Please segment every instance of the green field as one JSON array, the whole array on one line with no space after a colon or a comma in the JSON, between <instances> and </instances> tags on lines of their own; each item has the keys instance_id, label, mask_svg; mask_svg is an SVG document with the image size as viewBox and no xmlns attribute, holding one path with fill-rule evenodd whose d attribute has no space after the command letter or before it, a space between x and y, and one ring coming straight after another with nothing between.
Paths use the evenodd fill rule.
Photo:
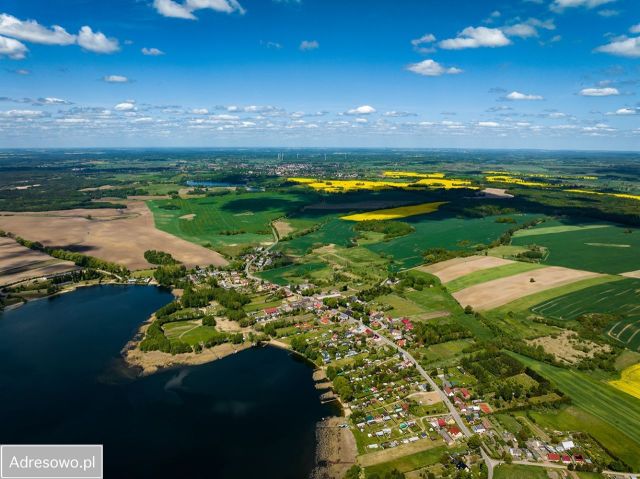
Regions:
<instances>
[{"instance_id":1,"label":"green field","mask_svg":"<svg viewBox=\"0 0 640 479\"><path fill-rule=\"evenodd\" d=\"M175 341L179 340L192 346L205 342L221 334L213 326L201 326L199 321L181 321L164 324L163 329L167 338L167 339Z\"/></svg>"},{"instance_id":2,"label":"green field","mask_svg":"<svg viewBox=\"0 0 640 479\"><path fill-rule=\"evenodd\" d=\"M507 264L493 268L477 271L446 283L447 289L451 292L456 292L471 286L493 280L510 276L544 267L545 266L534 263L516 262L517 263Z\"/></svg>"},{"instance_id":3,"label":"green field","mask_svg":"<svg viewBox=\"0 0 640 479\"><path fill-rule=\"evenodd\" d=\"M295 284L304 282L306 280L311 280L317 277L322 272L325 277L331 270L323 263L304 263L300 264L295 264L263 271L257 273L258 276L270 282L280 285Z\"/></svg>"},{"instance_id":4,"label":"green field","mask_svg":"<svg viewBox=\"0 0 640 479\"><path fill-rule=\"evenodd\" d=\"M609 224L593 224L579 225L547 222L514 236L512 244L516 246L537 245L547 249L548 253L543 262L549 265L560 266L603 273L618 274L640 269L640 230Z\"/></svg>"},{"instance_id":5,"label":"green field","mask_svg":"<svg viewBox=\"0 0 640 479\"><path fill-rule=\"evenodd\" d=\"M156 227L162 230L198 244L211 244L215 248L231 254L235 253L244 245L251 245L273 241L270 222L303 207L306 203L305 197L301 195L281 193L250 193L238 194L232 193L223 196L183 199L154 200L147 203L153 213Z\"/></svg>"},{"instance_id":6,"label":"green field","mask_svg":"<svg viewBox=\"0 0 640 479\"><path fill-rule=\"evenodd\" d=\"M494 470L494 479L549 479L545 468L532 466L517 465L511 464L513 465L502 464Z\"/></svg>"},{"instance_id":7,"label":"green field","mask_svg":"<svg viewBox=\"0 0 640 479\"><path fill-rule=\"evenodd\" d=\"M462 351L472 345L473 341L469 339L465 339L461 340L457 340L428 346L423 351L422 359L432 366L441 364L461 355Z\"/></svg>"},{"instance_id":8,"label":"green field","mask_svg":"<svg viewBox=\"0 0 640 479\"><path fill-rule=\"evenodd\" d=\"M514 226L513 224L497 223L496 217L474 218L446 218L443 213L404 219L417 230L411 234L385 242L365 245L366 247L377 253L389 256L395 261L394 269L405 269L414 267L423 263L422 253L426 250L432 248L444 248L452 250L471 249L480 244L487 245L498 238L506 231ZM537 215L518 215L514 217L520 223L534 219Z\"/></svg>"},{"instance_id":9,"label":"green field","mask_svg":"<svg viewBox=\"0 0 640 479\"><path fill-rule=\"evenodd\" d=\"M558 287L536 293L519 299L502 306L492 311L501 314L511 312L523 312L528 310L538 304L571 293L597 285L619 281L622 277L609 275L586 279Z\"/></svg>"},{"instance_id":10,"label":"green field","mask_svg":"<svg viewBox=\"0 0 640 479\"><path fill-rule=\"evenodd\" d=\"M339 246L350 246L357 234L353 229L353 223L341 220L337 218L332 218L327 221L317 230L308 234L286 241L281 241L278 245L278 250L290 254L302 256L321 246L329 244L335 244ZM295 225L295 217L291 222Z\"/></svg>"},{"instance_id":11,"label":"green field","mask_svg":"<svg viewBox=\"0 0 640 479\"><path fill-rule=\"evenodd\" d=\"M560 368L513 353L508 352L524 364L551 381L558 389L571 398L574 405L587 412L616 430L617 434L616 440L630 450L640 448L640 400L622 392L581 372ZM640 467L640 454L635 458L635 467ZM586 432L592 432L590 427L585 427Z\"/></svg>"},{"instance_id":12,"label":"green field","mask_svg":"<svg viewBox=\"0 0 640 479\"><path fill-rule=\"evenodd\" d=\"M605 313L620 316L619 320L609 327L607 332L609 336L618 340L631 349L640 350L640 279L629 278L610 283L594 286L538 304L532 308L533 312L556 319L567 320L573 320L586 313Z\"/></svg>"},{"instance_id":13,"label":"green field","mask_svg":"<svg viewBox=\"0 0 640 479\"><path fill-rule=\"evenodd\" d=\"M440 446L396 459L391 461L373 466L367 467L365 471L368 478L372 474L377 474L381 476L395 469L403 473L415 470L420 468L439 463L440 459L444 453L450 454L457 451L449 449L445 446Z\"/></svg>"}]
</instances>

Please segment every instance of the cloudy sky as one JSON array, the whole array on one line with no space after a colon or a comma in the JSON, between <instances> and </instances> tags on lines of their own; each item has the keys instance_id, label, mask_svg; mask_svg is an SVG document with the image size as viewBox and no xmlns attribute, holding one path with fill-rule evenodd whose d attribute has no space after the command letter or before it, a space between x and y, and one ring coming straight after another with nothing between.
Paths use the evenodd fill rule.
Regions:
<instances>
[{"instance_id":1,"label":"cloudy sky","mask_svg":"<svg viewBox=\"0 0 640 479\"><path fill-rule=\"evenodd\" d=\"M3 0L0 4L0 147L131 146L329 146L590 149L640 150L640 0L632 0L224 0Z\"/></svg>"}]
</instances>

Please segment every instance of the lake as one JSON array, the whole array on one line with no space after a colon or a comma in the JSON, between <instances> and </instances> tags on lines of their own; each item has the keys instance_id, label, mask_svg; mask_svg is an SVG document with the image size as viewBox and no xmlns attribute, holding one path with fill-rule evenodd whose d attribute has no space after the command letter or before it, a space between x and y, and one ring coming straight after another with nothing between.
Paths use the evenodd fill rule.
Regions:
<instances>
[{"instance_id":1,"label":"lake","mask_svg":"<svg viewBox=\"0 0 640 479\"><path fill-rule=\"evenodd\" d=\"M137 379L122 364L119 352L149 314L173 298L167 291L152 287L136 286L101 286L80 289L75 292L33 302L0 315L0 443L53 444L57 443L104 444L105 478L170 478L263 478L298 479L307 477L313 466L315 450L315 423L332 411L321 404L311 376L311 368L285 351L269 347L251 349L209 364L168 371Z\"/></svg>"}]
</instances>

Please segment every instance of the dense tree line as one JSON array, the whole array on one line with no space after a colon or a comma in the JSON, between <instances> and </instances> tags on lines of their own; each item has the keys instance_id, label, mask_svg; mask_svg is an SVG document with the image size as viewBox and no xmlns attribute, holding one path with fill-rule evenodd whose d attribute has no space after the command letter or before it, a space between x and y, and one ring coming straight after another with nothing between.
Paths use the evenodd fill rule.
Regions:
<instances>
[{"instance_id":1,"label":"dense tree line","mask_svg":"<svg viewBox=\"0 0 640 479\"><path fill-rule=\"evenodd\" d=\"M424 322L415 322L413 331L417 342L422 346L426 346L456 340L473 337L472 331L457 323L452 323L436 324Z\"/></svg>"},{"instance_id":2,"label":"dense tree line","mask_svg":"<svg viewBox=\"0 0 640 479\"><path fill-rule=\"evenodd\" d=\"M94 257L61 249L55 249L46 247L39 242L34 242L17 236L13 236L9 233L5 233L5 235L13 238L18 243L33 250L39 251L61 260L70 261L80 267L89 268L106 271L123 277L129 275L129 270L123 266Z\"/></svg>"},{"instance_id":3,"label":"dense tree line","mask_svg":"<svg viewBox=\"0 0 640 479\"><path fill-rule=\"evenodd\" d=\"M186 276L187 272L185 265L171 264L169 265L163 265L157 268L154 272L154 277L159 284L163 286L168 287L174 285Z\"/></svg>"},{"instance_id":4,"label":"dense tree line","mask_svg":"<svg viewBox=\"0 0 640 479\"><path fill-rule=\"evenodd\" d=\"M444 261L460 257L465 257L474 254L474 251L462 250L450 250L443 248L430 248L423 253L423 257L425 264L433 264Z\"/></svg>"},{"instance_id":5,"label":"dense tree line","mask_svg":"<svg viewBox=\"0 0 640 479\"><path fill-rule=\"evenodd\" d=\"M407 235L415 231L414 227L408 223L399 221L381 220L371 220L369 221L365 221L357 222L354 228L356 231L365 232L375 232L384 234L384 240L386 241L398 237Z\"/></svg>"},{"instance_id":6,"label":"dense tree line","mask_svg":"<svg viewBox=\"0 0 640 479\"><path fill-rule=\"evenodd\" d=\"M174 265L179 263L171 254L166 252L155 250L148 250L144 252L144 256L145 260L152 264L159 265Z\"/></svg>"},{"instance_id":7,"label":"dense tree line","mask_svg":"<svg viewBox=\"0 0 640 479\"><path fill-rule=\"evenodd\" d=\"M377 285L370 288L361 291L357 293L357 298L362 301L368 302L378 297L391 293L392 289L388 286L384 285Z\"/></svg>"}]
</instances>

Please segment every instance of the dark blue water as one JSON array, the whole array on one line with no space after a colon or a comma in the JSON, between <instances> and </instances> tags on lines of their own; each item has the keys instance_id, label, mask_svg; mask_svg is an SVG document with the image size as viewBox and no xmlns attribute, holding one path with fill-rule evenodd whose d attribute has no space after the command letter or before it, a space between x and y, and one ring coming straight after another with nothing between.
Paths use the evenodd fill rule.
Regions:
<instances>
[{"instance_id":1,"label":"dark blue water","mask_svg":"<svg viewBox=\"0 0 640 479\"><path fill-rule=\"evenodd\" d=\"M172 299L170 293L151 287L101 286L34 302L0 316L0 443L97 443L105 445L105 478L305 478L312 469L315 449L314 424L329 412L320 402L312 381L310 368L284 351L272 348L255 348L206 365L165 372L141 379L127 378L118 362L120 350L150 313Z\"/></svg>"}]
</instances>

